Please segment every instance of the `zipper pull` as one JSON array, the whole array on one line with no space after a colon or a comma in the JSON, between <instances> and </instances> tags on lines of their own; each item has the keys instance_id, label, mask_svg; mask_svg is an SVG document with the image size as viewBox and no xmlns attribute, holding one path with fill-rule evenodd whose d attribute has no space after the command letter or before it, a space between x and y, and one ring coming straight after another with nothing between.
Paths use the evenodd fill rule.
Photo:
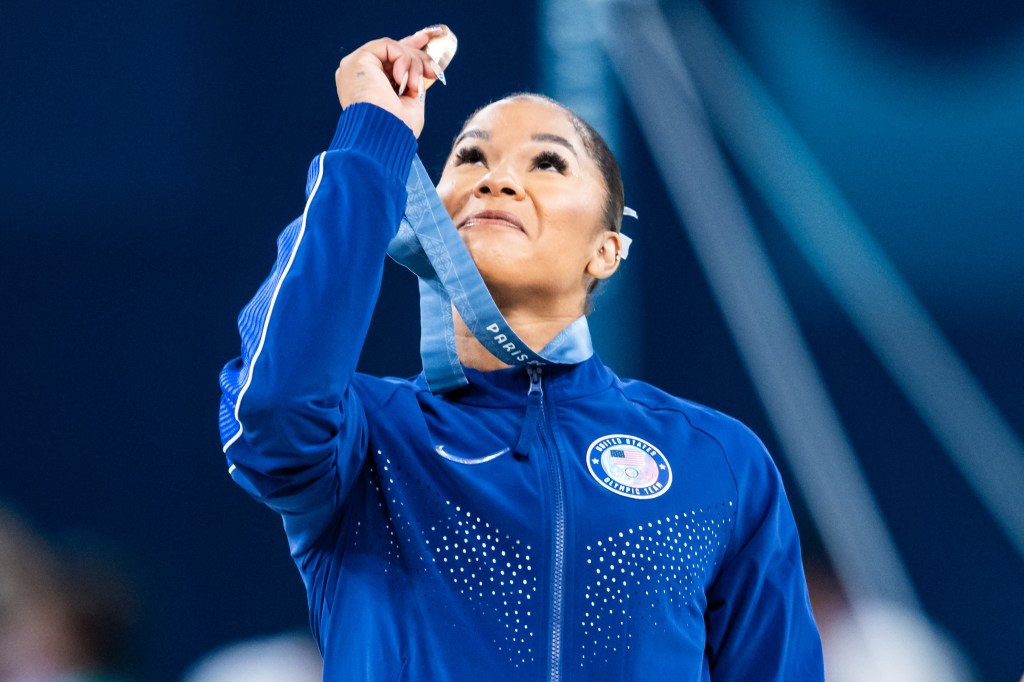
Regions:
<instances>
[{"instance_id":1,"label":"zipper pull","mask_svg":"<svg viewBox=\"0 0 1024 682\"><path fill-rule=\"evenodd\" d=\"M514 457L521 460L528 458L535 439L542 410L543 399L542 368L537 365L528 365L527 370L530 380L530 385L527 396L526 410L521 430L513 451Z\"/></svg>"}]
</instances>

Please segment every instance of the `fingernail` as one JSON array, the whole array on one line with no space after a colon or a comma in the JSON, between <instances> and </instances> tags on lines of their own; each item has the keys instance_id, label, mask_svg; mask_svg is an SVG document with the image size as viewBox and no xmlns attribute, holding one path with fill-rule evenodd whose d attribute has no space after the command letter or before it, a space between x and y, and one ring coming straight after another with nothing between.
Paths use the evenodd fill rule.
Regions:
<instances>
[{"instance_id":1,"label":"fingernail","mask_svg":"<svg viewBox=\"0 0 1024 682\"><path fill-rule=\"evenodd\" d=\"M425 91L426 93L424 79L422 73L419 78L418 93L419 91L418 98L420 101L424 101L425 97Z\"/></svg>"},{"instance_id":2,"label":"fingernail","mask_svg":"<svg viewBox=\"0 0 1024 682\"><path fill-rule=\"evenodd\" d=\"M437 76L437 80L438 80L444 85L446 85L446 80L442 70L438 64L433 60L430 61L430 66Z\"/></svg>"},{"instance_id":3,"label":"fingernail","mask_svg":"<svg viewBox=\"0 0 1024 682\"><path fill-rule=\"evenodd\" d=\"M409 74L406 72L403 77L398 92L398 96L402 96L406 89Z\"/></svg>"}]
</instances>

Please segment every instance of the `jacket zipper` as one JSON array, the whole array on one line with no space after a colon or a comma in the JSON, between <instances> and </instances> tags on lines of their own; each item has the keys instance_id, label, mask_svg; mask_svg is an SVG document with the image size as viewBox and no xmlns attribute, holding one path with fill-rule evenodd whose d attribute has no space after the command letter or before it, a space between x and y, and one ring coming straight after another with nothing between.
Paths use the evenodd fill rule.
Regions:
<instances>
[{"instance_id":1,"label":"jacket zipper","mask_svg":"<svg viewBox=\"0 0 1024 682\"><path fill-rule=\"evenodd\" d=\"M540 374L541 370L539 366L529 365L527 369L530 379L530 385L527 396L527 406L519 436L513 448L513 455L519 459L528 459L533 448L539 437L539 429L541 421L543 405L543 390Z\"/></svg>"},{"instance_id":2,"label":"jacket zipper","mask_svg":"<svg viewBox=\"0 0 1024 682\"><path fill-rule=\"evenodd\" d=\"M564 598L565 544L565 497L563 472L554 447L549 443L549 447L543 447L546 420L541 367L533 365L526 367L530 378L528 397L527 419L524 427L535 437L539 437L548 460L554 494L554 529L552 583L552 598L551 649L549 662L550 682L558 682L561 678L561 644ZM528 453L532 442L523 449Z\"/></svg>"}]
</instances>

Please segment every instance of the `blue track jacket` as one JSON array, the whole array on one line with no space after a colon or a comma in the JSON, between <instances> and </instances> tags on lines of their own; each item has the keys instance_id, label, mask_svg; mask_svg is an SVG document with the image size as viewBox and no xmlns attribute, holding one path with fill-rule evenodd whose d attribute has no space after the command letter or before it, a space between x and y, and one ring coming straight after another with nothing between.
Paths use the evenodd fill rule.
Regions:
<instances>
[{"instance_id":1,"label":"blue track jacket","mask_svg":"<svg viewBox=\"0 0 1024 682\"><path fill-rule=\"evenodd\" d=\"M282 516L291 551L307 590L312 629L325 658L325 680L547 680L807 681L824 679L820 643L809 605L796 529L778 472L759 440L740 423L713 410L670 396L644 383L619 379L595 357L577 365L481 372L466 370L471 385L444 395L431 395L423 381L372 377L354 372L380 286L386 248L397 230L406 201L405 182L417 144L409 129L389 113L367 103L345 109L331 145L310 166L305 213L282 232L275 269L239 316L243 353L222 370L220 428L231 475L240 486Z\"/></svg>"}]
</instances>

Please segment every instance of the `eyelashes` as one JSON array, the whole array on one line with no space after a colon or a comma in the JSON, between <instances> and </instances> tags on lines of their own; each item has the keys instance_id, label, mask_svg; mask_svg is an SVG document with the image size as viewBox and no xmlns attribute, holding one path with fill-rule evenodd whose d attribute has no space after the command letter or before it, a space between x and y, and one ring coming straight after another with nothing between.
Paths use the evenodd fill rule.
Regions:
<instances>
[{"instance_id":1,"label":"eyelashes","mask_svg":"<svg viewBox=\"0 0 1024 682\"><path fill-rule=\"evenodd\" d=\"M532 168L542 170L553 169L562 174L566 172L568 165L564 158L560 155L552 151L544 151L537 155L533 161Z\"/></svg>"},{"instance_id":2,"label":"eyelashes","mask_svg":"<svg viewBox=\"0 0 1024 682\"><path fill-rule=\"evenodd\" d=\"M465 164L484 163L486 161L481 149L475 146L468 147L463 147L458 150L456 154L456 160L455 165L457 166Z\"/></svg>"},{"instance_id":3,"label":"eyelashes","mask_svg":"<svg viewBox=\"0 0 1024 682\"><path fill-rule=\"evenodd\" d=\"M564 175L568 169L568 164L564 157L553 151L542 151L533 157L529 170L554 171ZM459 166L465 164L481 164L486 167L487 163L486 158L482 150L476 146L461 147L456 153L454 165Z\"/></svg>"}]
</instances>

